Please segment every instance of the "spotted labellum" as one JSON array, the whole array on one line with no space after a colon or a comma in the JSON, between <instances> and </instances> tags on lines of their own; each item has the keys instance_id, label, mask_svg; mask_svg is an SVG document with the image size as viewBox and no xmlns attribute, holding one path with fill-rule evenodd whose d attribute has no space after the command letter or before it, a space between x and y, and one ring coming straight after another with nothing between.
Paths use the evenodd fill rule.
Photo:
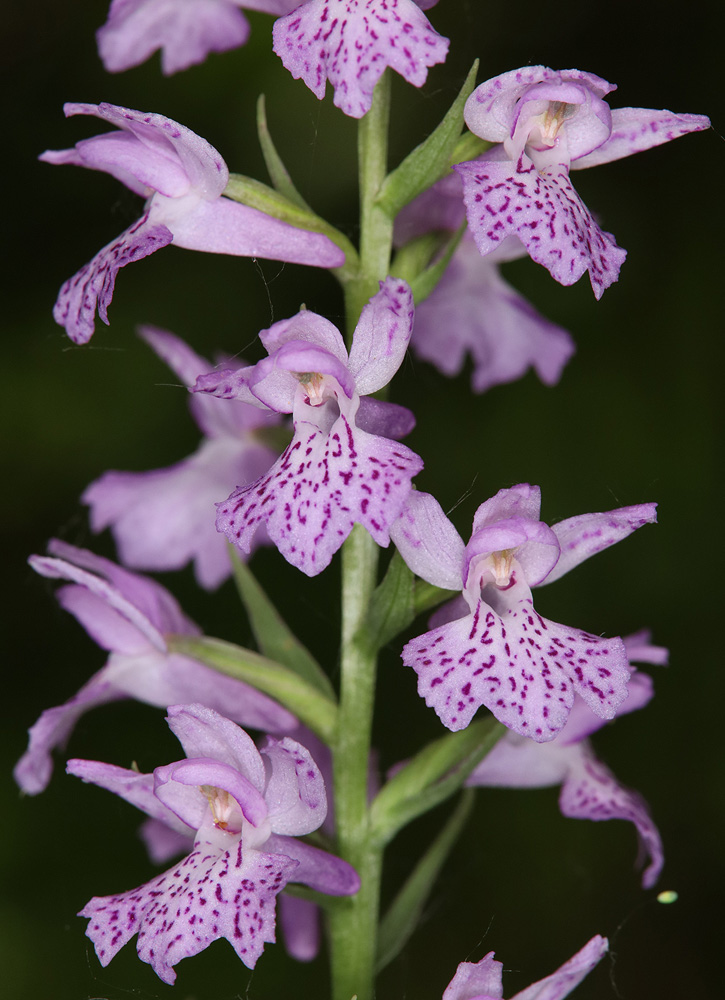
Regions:
<instances>
[{"instance_id":1,"label":"spotted labellum","mask_svg":"<svg viewBox=\"0 0 725 1000\"><path fill-rule=\"evenodd\" d=\"M92 899L79 914L89 919L87 932L104 967L136 933L138 954L165 983L174 983L176 963L197 954L214 941L226 937L245 966L253 969L266 944L275 941L275 898L289 881L299 882L328 895L349 895L357 892L360 882L355 870L341 859L295 838L316 831L326 817L327 805L324 781L308 750L292 739L268 739L259 752L245 731L207 707L196 704L169 707L168 724L181 743L187 758L158 768L149 775L94 761L70 760L67 772L113 792L176 832L194 836L192 852L170 870L132 891Z\"/></svg>"},{"instance_id":2,"label":"spotted labellum","mask_svg":"<svg viewBox=\"0 0 725 1000\"><path fill-rule=\"evenodd\" d=\"M425 82L429 67L444 62L447 55L449 42L435 31L421 10L433 7L437 0L309 0L276 21L273 29L274 49L293 77L301 79L319 99L323 99L328 79L334 90L334 104L351 117L360 118L370 110L374 88L387 66L396 71L410 84L420 88Z\"/></svg>"},{"instance_id":3,"label":"spotted labellum","mask_svg":"<svg viewBox=\"0 0 725 1000\"><path fill-rule=\"evenodd\" d=\"M481 84L466 102L465 121L472 132L495 145L479 159L458 164L455 168L463 180L469 226L482 255L492 252L508 235L517 237L535 261L546 267L557 281L570 286L587 270L597 299L616 280L626 254L616 243L612 235L601 230L572 185L570 171L607 163L667 142L688 133L710 127L707 116L636 108L610 109L606 99L616 87L593 74L576 70L555 71L541 65L511 71Z\"/></svg>"},{"instance_id":4,"label":"spotted labellum","mask_svg":"<svg viewBox=\"0 0 725 1000\"><path fill-rule=\"evenodd\" d=\"M466 546L434 498L427 494L413 492L390 536L412 570L430 583L448 589L462 589L462 598L445 607L435 619L437 627L404 646L403 661L417 671L419 693L453 732L467 727L480 705L485 705L498 720L515 732L539 742L551 741L565 727L577 693L596 716L611 720L626 697L630 671L622 639L606 639L545 619L534 610L531 588L550 583L586 559L656 519L656 504L645 504L571 518L551 527L539 520L540 490L526 483L500 492L477 509L470 541Z\"/></svg>"},{"instance_id":5,"label":"spotted labellum","mask_svg":"<svg viewBox=\"0 0 725 1000\"><path fill-rule=\"evenodd\" d=\"M213 372L198 379L194 391L242 400L283 413L293 413L294 439L269 472L252 484L239 488L218 505L217 528L245 553L260 525L265 524L271 539L288 561L311 577L325 569L356 523L362 524L380 546L389 544L389 531L410 492L412 477L422 469L422 459L394 439L413 429L413 414L401 407L367 397L388 383L402 362L410 337L413 319L412 295L406 283L389 277L362 311L349 356L339 330L323 317L305 310L259 334L269 356L251 368Z\"/></svg>"}]
</instances>

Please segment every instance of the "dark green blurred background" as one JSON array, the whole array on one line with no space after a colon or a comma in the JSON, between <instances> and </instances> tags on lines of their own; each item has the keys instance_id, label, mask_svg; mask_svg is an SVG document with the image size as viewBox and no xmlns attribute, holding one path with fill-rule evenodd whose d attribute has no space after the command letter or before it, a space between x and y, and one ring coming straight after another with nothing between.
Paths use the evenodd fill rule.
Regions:
<instances>
[{"instance_id":1,"label":"dark green blurred background","mask_svg":"<svg viewBox=\"0 0 725 1000\"><path fill-rule=\"evenodd\" d=\"M553 970L596 932L610 936L613 953L578 991L582 1000L721 997L724 823L721 642L719 433L723 202L721 26L715 5L607 4L488 4L480 0L441 0L430 20L454 42L447 67L432 69L425 93L396 85L392 153L396 160L432 128L448 106L475 55L482 57L481 80L528 62L590 70L620 85L611 103L711 114L716 129L575 177L580 194L629 253L620 281L596 304L587 279L566 290L528 260L509 265L507 275L549 317L572 332L579 349L555 391L532 377L471 399L467 372L453 382L410 357L392 395L416 409L418 426L408 443L427 460L418 485L437 494L465 534L477 505L501 487L524 481L541 484L545 519L658 499L661 522L586 564L536 599L542 614L598 633L625 634L647 625L672 652L670 668L655 670L657 696L648 709L599 734L595 745L617 775L647 797L664 838L668 862L658 889L677 889L679 902L666 907L641 890L633 866L636 839L629 823L579 823L559 816L556 790L481 792L474 820L443 873L420 931L380 981L379 999L438 1000L458 963L494 949L508 970L507 996ZM53 601L51 588L24 565L53 535L113 555L110 539L92 540L78 495L107 468L142 470L167 465L190 453L199 438L186 412L185 394L132 331L147 321L174 330L207 357L217 350L257 357L256 331L296 311L301 302L340 321L340 296L326 273L167 249L120 273L108 330L100 324L90 347L75 348L51 319L58 286L139 214L139 200L106 175L37 163L36 155L99 131L93 120L63 120L63 101L109 101L174 117L214 143L233 170L264 177L254 132L255 96L265 91L272 134L304 194L322 213L354 235L354 123L310 95L269 52L271 19L254 15L251 44L170 79L161 78L157 59L123 75L104 74L92 35L107 13L103 0L67 4L15 5L3 42L6 150L4 157L5 266L4 482L6 655L4 670L2 877L0 952L4 997L61 999L137 997L224 1000L327 995L325 964L301 967L270 946L252 974L222 941L180 967L174 994L127 948L103 971L74 914L89 898L138 886L154 873L135 834L140 816L118 799L57 772L46 794L22 800L8 774L39 711L66 699L103 663L103 654ZM178 755L159 711L128 703L93 712L77 727L68 754L151 768ZM338 562L322 577L309 582L272 552L263 552L254 566L306 643L336 675ZM381 664L378 733L385 768L441 729L415 692L414 677L391 647ZM189 571L163 579L205 630L244 643L248 628L229 584L216 595L197 594ZM407 831L391 850L388 886L397 885L447 813L444 809Z\"/></svg>"}]
</instances>

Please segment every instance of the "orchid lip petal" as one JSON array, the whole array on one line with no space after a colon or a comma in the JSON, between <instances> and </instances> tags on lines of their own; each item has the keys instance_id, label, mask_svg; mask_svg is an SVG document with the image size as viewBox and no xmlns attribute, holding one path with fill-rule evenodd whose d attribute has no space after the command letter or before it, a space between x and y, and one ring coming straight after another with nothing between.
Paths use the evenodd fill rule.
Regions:
<instances>
[{"instance_id":1,"label":"orchid lip petal","mask_svg":"<svg viewBox=\"0 0 725 1000\"><path fill-rule=\"evenodd\" d=\"M319 100L324 97L327 79L334 87L334 104L349 116L360 118L370 110L374 88L386 67L391 67L413 85L419 87L425 82L428 68L445 60L449 41L438 34L413 0L370 0L362 6L349 0L307 0L288 15L277 20L273 28L274 50L295 79L301 78Z\"/></svg>"}]
</instances>

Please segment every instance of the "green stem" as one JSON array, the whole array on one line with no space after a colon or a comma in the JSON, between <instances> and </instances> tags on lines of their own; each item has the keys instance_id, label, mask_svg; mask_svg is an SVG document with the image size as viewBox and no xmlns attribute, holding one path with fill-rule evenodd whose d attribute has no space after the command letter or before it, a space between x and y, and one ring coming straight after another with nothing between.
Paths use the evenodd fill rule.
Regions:
<instances>
[{"instance_id":1,"label":"green stem","mask_svg":"<svg viewBox=\"0 0 725 1000\"><path fill-rule=\"evenodd\" d=\"M346 284L347 333L349 342L362 309L367 302L378 290L378 282L388 277L392 244L393 222L389 215L375 203L387 175L388 143L388 131L390 111L390 73L386 70L375 88L371 109L359 122L358 143L360 206L360 260L358 275Z\"/></svg>"},{"instance_id":2,"label":"green stem","mask_svg":"<svg viewBox=\"0 0 725 1000\"><path fill-rule=\"evenodd\" d=\"M342 595L343 623L339 728L334 753L334 787L339 854L356 868L361 879L361 890L329 916L332 960L333 1000L350 1000L356 993L359 1000L372 1000L373 990L382 849L371 837L368 803L368 771L375 686L376 654L362 629L376 580L378 549L372 537L357 524L342 550Z\"/></svg>"},{"instance_id":3,"label":"green stem","mask_svg":"<svg viewBox=\"0 0 725 1000\"><path fill-rule=\"evenodd\" d=\"M333 909L329 916L333 1000L373 1000L383 845L372 836L368 796L368 776L378 648L365 627L377 575L378 547L363 527L357 523L342 549L342 620L341 675L338 734L333 749L335 807L339 854L356 868L362 882L359 892ZM378 282L388 276L392 243L392 221L375 203L386 176L390 95L389 73L385 73L375 89L371 110L360 122L358 137L360 199L360 258L358 274L345 284L347 331L349 345L363 307L378 289Z\"/></svg>"}]
</instances>

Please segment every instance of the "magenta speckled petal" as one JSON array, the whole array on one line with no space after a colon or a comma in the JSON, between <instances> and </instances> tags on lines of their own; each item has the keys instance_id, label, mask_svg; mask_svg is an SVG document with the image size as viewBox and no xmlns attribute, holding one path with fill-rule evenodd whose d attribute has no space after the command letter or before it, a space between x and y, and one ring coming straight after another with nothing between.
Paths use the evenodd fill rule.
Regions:
<instances>
[{"instance_id":1,"label":"magenta speckled petal","mask_svg":"<svg viewBox=\"0 0 725 1000\"><path fill-rule=\"evenodd\" d=\"M425 82L428 68L445 60L449 42L435 31L413 0L366 0L365 4L352 0L309 0L287 16L279 19L274 26L274 49L294 78L301 78L319 99L323 99L328 78L334 89L334 104L350 116L360 118L369 110L375 85L388 65L418 88Z\"/></svg>"},{"instance_id":2,"label":"magenta speckled petal","mask_svg":"<svg viewBox=\"0 0 725 1000\"><path fill-rule=\"evenodd\" d=\"M402 363L412 332L414 311L413 296L407 284L393 278L389 278L380 283L380 291L366 304L361 313L349 357L349 369L355 379L357 390L360 395L368 395L386 386L391 380Z\"/></svg>"},{"instance_id":3,"label":"magenta speckled petal","mask_svg":"<svg viewBox=\"0 0 725 1000\"><path fill-rule=\"evenodd\" d=\"M69 337L76 343L88 343L94 331L96 310L104 323L108 324L107 310L112 299L116 276L119 270L129 264L153 253L172 242L174 236L164 224L151 224L147 213L112 242L107 245L88 263L62 285L53 312L54 320L66 329Z\"/></svg>"},{"instance_id":4,"label":"magenta speckled petal","mask_svg":"<svg viewBox=\"0 0 725 1000\"><path fill-rule=\"evenodd\" d=\"M107 72L120 72L143 63L157 49L161 50L162 73L169 75L204 61L209 53L226 51L245 44L249 35L249 24L239 8L248 5L242 0L113 0L107 21L96 33L99 54Z\"/></svg>"},{"instance_id":5,"label":"magenta speckled petal","mask_svg":"<svg viewBox=\"0 0 725 1000\"><path fill-rule=\"evenodd\" d=\"M600 229L574 190L565 165L555 163L542 174L523 153L517 163L510 161L495 162L480 160L460 164L455 168L462 177L469 226L480 252L485 255L497 247L506 236L514 235L520 239L533 259L548 269L554 278L562 284L571 286L588 270L596 298L615 281L627 253L616 245L611 236Z\"/></svg>"},{"instance_id":6,"label":"magenta speckled petal","mask_svg":"<svg viewBox=\"0 0 725 1000\"><path fill-rule=\"evenodd\" d=\"M327 814L327 799L324 780L315 762L307 749L299 743L287 737L280 740L268 737L261 751L268 764L269 773L264 795L268 809L271 828L274 833L292 836L302 836L320 828Z\"/></svg>"},{"instance_id":7,"label":"magenta speckled petal","mask_svg":"<svg viewBox=\"0 0 725 1000\"><path fill-rule=\"evenodd\" d=\"M562 813L569 817L598 821L613 819L627 820L635 825L640 839L639 863L649 857L649 863L642 875L643 888L651 888L657 880L664 863L663 849L659 832L653 822L646 804L639 794L621 785L609 769L596 759L585 744L580 744L581 754L577 763L572 765L567 778L562 788L559 802Z\"/></svg>"},{"instance_id":8,"label":"magenta speckled petal","mask_svg":"<svg viewBox=\"0 0 725 1000\"><path fill-rule=\"evenodd\" d=\"M590 557L616 543L646 524L656 523L656 503L646 503L617 509L607 512L578 515L553 525L553 530L559 541L561 548L559 561L540 584L553 582Z\"/></svg>"},{"instance_id":9,"label":"magenta speckled petal","mask_svg":"<svg viewBox=\"0 0 725 1000\"><path fill-rule=\"evenodd\" d=\"M710 119L703 115L687 114L678 114L665 110L653 110L633 108L622 108L612 110L612 132L606 142L590 153L572 160L571 169L581 169L614 161L638 152L657 146L694 131L700 131L710 127Z\"/></svg>"},{"instance_id":10,"label":"magenta speckled petal","mask_svg":"<svg viewBox=\"0 0 725 1000\"><path fill-rule=\"evenodd\" d=\"M138 957L150 965L164 982L172 984L176 977L174 966L182 959L199 953L215 940L226 937L246 967L253 969L266 943L275 941L275 898L297 867L297 863L286 857L244 849L241 840L225 852L199 838L192 853L173 868L137 889L119 895L93 898L79 914L90 919L86 934L93 942L100 962L105 967L125 943L138 931Z\"/></svg>"},{"instance_id":11,"label":"magenta speckled petal","mask_svg":"<svg viewBox=\"0 0 725 1000\"><path fill-rule=\"evenodd\" d=\"M485 705L507 727L540 743L553 739L565 724L577 692L597 715L611 719L626 696L629 671L621 639L608 640L549 621L536 613L526 584L519 584L505 594L509 605L500 616L480 600L472 614L412 640L403 648L403 660L419 674L418 692L453 732L467 727L480 705Z\"/></svg>"},{"instance_id":12,"label":"magenta speckled petal","mask_svg":"<svg viewBox=\"0 0 725 1000\"><path fill-rule=\"evenodd\" d=\"M316 412L324 408L303 406L307 413L295 417L296 428L294 439L269 473L252 485L236 491L218 506L217 526L234 544L247 552L259 524L266 523L269 535L287 560L311 577L325 568L357 522L361 523L381 546L388 545L390 526L398 515L409 491L412 477L422 468L422 461L404 445L362 432L343 412L327 431L315 422L325 416Z\"/></svg>"}]
</instances>

